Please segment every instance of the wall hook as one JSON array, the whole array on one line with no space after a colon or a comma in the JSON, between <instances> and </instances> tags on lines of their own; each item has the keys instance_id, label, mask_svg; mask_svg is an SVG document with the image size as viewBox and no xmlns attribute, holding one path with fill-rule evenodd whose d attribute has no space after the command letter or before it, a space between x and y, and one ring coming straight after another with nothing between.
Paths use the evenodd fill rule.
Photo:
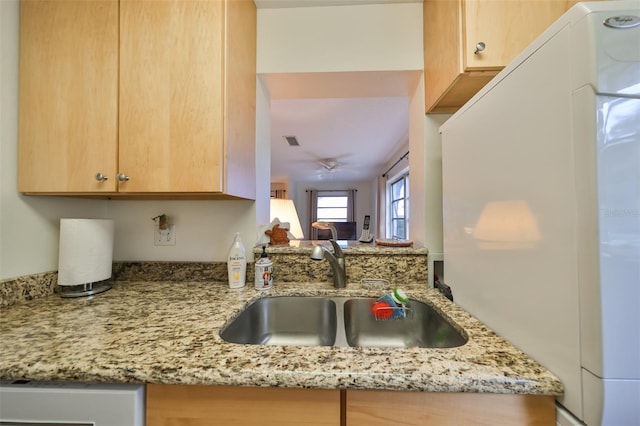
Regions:
<instances>
[{"instance_id":1,"label":"wall hook","mask_svg":"<svg viewBox=\"0 0 640 426\"><path fill-rule=\"evenodd\" d=\"M151 219L158 223L158 228L162 230L168 229L170 225L170 221L169 218L170 217L165 214L160 214L162 215L157 216Z\"/></svg>"}]
</instances>

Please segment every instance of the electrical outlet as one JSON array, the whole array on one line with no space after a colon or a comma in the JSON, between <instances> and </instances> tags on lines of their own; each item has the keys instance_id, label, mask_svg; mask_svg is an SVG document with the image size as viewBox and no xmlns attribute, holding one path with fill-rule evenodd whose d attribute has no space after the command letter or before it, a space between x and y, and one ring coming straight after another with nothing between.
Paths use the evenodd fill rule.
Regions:
<instances>
[{"instance_id":1,"label":"electrical outlet","mask_svg":"<svg viewBox=\"0 0 640 426\"><path fill-rule=\"evenodd\" d=\"M176 244L175 229L175 225L171 224L165 229L160 229L159 227L155 227L154 242L154 246L172 246Z\"/></svg>"}]
</instances>

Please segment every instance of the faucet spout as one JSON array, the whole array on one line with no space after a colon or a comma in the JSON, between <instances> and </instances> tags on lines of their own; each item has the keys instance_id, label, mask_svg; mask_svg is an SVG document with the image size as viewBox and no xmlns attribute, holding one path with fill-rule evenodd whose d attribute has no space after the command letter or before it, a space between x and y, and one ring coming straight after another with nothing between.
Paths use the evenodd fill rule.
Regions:
<instances>
[{"instance_id":1,"label":"faucet spout","mask_svg":"<svg viewBox=\"0 0 640 426\"><path fill-rule=\"evenodd\" d=\"M310 258L317 261L320 261L325 258L327 259L331 267L334 281L334 288L346 288L346 270L344 254L338 244L332 239L328 241L332 244L335 253L332 253L324 246L319 245L314 247Z\"/></svg>"}]
</instances>

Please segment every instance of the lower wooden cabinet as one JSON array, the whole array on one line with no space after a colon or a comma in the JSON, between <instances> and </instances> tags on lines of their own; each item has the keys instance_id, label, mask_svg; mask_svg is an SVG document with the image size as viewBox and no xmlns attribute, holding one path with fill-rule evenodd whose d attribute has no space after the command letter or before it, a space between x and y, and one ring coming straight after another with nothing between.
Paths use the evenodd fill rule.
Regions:
<instances>
[{"instance_id":1,"label":"lower wooden cabinet","mask_svg":"<svg viewBox=\"0 0 640 426\"><path fill-rule=\"evenodd\" d=\"M489 426L508 425L546 426L555 424L555 404L553 396L541 395L524 395L477 393L438 393L416 392L366 391L348 391L346 398L346 426L384 426L399 424L407 426L422 425L436 426L485 425Z\"/></svg>"},{"instance_id":2,"label":"lower wooden cabinet","mask_svg":"<svg viewBox=\"0 0 640 426\"><path fill-rule=\"evenodd\" d=\"M340 417L340 390L277 388L231 387L225 386L159 385L147 385L146 408L146 426L174 426L179 425L192 426L231 425L254 426L339 426L341 422Z\"/></svg>"},{"instance_id":3,"label":"lower wooden cabinet","mask_svg":"<svg viewBox=\"0 0 640 426\"><path fill-rule=\"evenodd\" d=\"M510 425L545 426L555 424L555 405L553 396L469 393L441 393L386 391L237 387L218 386L163 385L147 385L146 426L172 426L176 425L197 426L211 425L310 426L350 426L427 425L432 426L449 425L453 426L466 425Z\"/></svg>"}]
</instances>

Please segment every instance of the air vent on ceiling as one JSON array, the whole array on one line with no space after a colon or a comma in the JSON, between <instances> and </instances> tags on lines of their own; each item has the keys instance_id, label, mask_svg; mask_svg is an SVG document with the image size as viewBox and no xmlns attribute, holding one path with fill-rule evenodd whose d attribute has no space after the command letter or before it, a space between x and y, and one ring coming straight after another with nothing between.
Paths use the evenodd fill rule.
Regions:
<instances>
[{"instance_id":1,"label":"air vent on ceiling","mask_svg":"<svg viewBox=\"0 0 640 426\"><path fill-rule=\"evenodd\" d=\"M294 136L284 136L284 138L290 146L299 146L299 144L296 137Z\"/></svg>"}]
</instances>

